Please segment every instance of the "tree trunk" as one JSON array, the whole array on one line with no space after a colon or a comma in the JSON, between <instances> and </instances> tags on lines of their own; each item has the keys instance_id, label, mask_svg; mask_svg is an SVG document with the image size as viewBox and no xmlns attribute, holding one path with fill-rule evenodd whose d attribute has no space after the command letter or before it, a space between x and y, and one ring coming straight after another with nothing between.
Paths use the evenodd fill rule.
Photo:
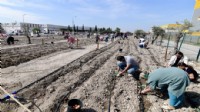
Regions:
<instances>
[{"instance_id":1,"label":"tree trunk","mask_svg":"<svg viewBox=\"0 0 200 112\"><path fill-rule=\"evenodd\" d=\"M151 44L155 44L154 43L158 37L160 35L156 35L155 38L154 37Z\"/></svg>"},{"instance_id":2,"label":"tree trunk","mask_svg":"<svg viewBox=\"0 0 200 112\"><path fill-rule=\"evenodd\" d=\"M32 44L31 43L30 35L29 37L27 34L28 44Z\"/></svg>"},{"instance_id":3,"label":"tree trunk","mask_svg":"<svg viewBox=\"0 0 200 112\"><path fill-rule=\"evenodd\" d=\"M164 36L161 36L160 45L161 47L163 39Z\"/></svg>"},{"instance_id":4,"label":"tree trunk","mask_svg":"<svg viewBox=\"0 0 200 112\"><path fill-rule=\"evenodd\" d=\"M40 37L40 35L38 31L37 33L37 37Z\"/></svg>"},{"instance_id":5,"label":"tree trunk","mask_svg":"<svg viewBox=\"0 0 200 112\"><path fill-rule=\"evenodd\" d=\"M178 45L180 41L180 40L183 35L184 34L180 33L176 36L175 35L174 46L174 51L173 51L175 54L178 49Z\"/></svg>"}]
</instances>

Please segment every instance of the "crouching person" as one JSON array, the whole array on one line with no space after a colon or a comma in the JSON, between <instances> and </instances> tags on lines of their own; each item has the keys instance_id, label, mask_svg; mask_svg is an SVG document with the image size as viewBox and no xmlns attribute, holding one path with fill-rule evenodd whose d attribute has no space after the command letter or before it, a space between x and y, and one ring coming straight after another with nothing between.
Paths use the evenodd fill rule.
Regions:
<instances>
[{"instance_id":1,"label":"crouching person","mask_svg":"<svg viewBox=\"0 0 200 112\"><path fill-rule=\"evenodd\" d=\"M178 68L182 69L188 73L188 76L191 82L197 82L199 76L198 75L197 71L195 70L194 69L192 66L188 65L183 62L179 63L178 64Z\"/></svg>"},{"instance_id":2,"label":"crouching person","mask_svg":"<svg viewBox=\"0 0 200 112\"><path fill-rule=\"evenodd\" d=\"M129 56L118 56L117 59L118 63L117 61L118 69L119 72L117 76L121 76L124 74L122 73L128 72L128 76L132 76L136 79L139 79L139 75L135 74L134 74L139 68L139 64L135 61L133 57Z\"/></svg>"},{"instance_id":3,"label":"crouching person","mask_svg":"<svg viewBox=\"0 0 200 112\"><path fill-rule=\"evenodd\" d=\"M148 85L145 89L141 91L141 94L144 94L156 89L156 88L163 89L167 89L169 97L169 105L167 106L162 106L163 109L172 110L178 108L183 105L184 99L184 93L187 86L189 85L190 81L188 77L186 72L178 68L174 67L169 67L171 68L160 68L156 70L149 74L148 81ZM165 88L166 87L168 88Z\"/></svg>"},{"instance_id":4,"label":"crouching person","mask_svg":"<svg viewBox=\"0 0 200 112\"><path fill-rule=\"evenodd\" d=\"M139 42L139 47L142 48L149 48L147 47L148 43L149 42L141 42L140 44Z\"/></svg>"},{"instance_id":5,"label":"crouching person","mask_svg":"<svg viewBox=\"0 0 200 112\"><path fill-rule=\"evenodd\" d=\"M73 49L74 48L74 44L76 40L75 37L71 37L71 36L67 38L68 46L69 48Z\"/></svg>"}]
</instances>

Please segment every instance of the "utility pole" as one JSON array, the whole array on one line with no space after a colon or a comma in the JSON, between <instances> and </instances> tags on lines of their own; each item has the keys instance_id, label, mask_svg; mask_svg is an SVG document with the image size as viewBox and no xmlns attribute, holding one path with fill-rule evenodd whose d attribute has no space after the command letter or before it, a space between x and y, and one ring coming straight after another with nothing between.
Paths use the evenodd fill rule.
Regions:
<instances>
[{"instance_id":1,"label":"utility pole","mask_svg":"<svg viewBox=\"0 0 200 112\"><path fill-rule=\"evenodd\" d=\"M24 22L24 16L28 14L23 14L23 24Z\"/></svg>"}]
</instances>

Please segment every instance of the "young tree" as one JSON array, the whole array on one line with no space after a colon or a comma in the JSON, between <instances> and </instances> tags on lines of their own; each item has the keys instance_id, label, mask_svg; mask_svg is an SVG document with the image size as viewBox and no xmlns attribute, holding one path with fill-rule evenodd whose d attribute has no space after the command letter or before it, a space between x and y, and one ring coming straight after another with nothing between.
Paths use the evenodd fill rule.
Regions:
<instances>
[{"instance_id":1,"label":"young tree","mask_svg":"<svg viewBox=\"0 0 200 112\"><path fill-rule=\"evenodd\" d=\"M73 32L75 32L76 28L74 24L73 28Z\"/></svg>"},{"instance_id":2,"label":"young tree","mask_svg":"<svg viewBox=\"0 0 200 112\"><path fill-rule=\"evenodd\" d=\"M97 25L95 25L95 32L99 31L98 30Z\"/></svg>"},{"instance_id":3,"label":"young tree","mask_svg":"<svg viewBox=\"0 0 200 112\"><path fill-rule=\"evenodd\" d=\"M184 35L184 31L189 29L189 28L193 26L191 22L185 19L182 25L181 26L178 22L175 24L180 25L179 27L175 28L178 32L175 37L174 42L175 43L174 46L174 54L178 49L178 45L180 40Z\"/></svg>"},{"instance_id":4,"label":"young tree","mask_svg":"<svg viewBox=\"0 0 200 112\"><path fill-rule=\"evenodd\" d=\"M85 31L84 26L84 25L83 23L82 29L83 33Z\"/></svg>"},{"instance_id":5,"label":"young tree","mask_svg":"<svg viewBox=\"0 0 200 112\"><path fill-rule=\"evenodd\" d=\"M134 31L134 33L137 39L140 37L145 35L145 31L143 30L138 30Z\"/></svg>"},{"instance_id":6,"label":"young tree","mask_svg":"<svg viewBox=\"0 0 200 112\"><path fill-rule=\"evenodd\" d=\"M111 33L112 31L112 29L110 27L106 29L107 34L108 33Z\"/></svg>"},{"instance_id":7,"label":"young tree","mask_svg":"<svg viewBox=\"0 0 200 112\"><path fill-rule=\"evenodd\" d=\"M104 28L99 28L100 35L101 34L104 32L103 29Z\"/></svg>"},{"instance_id":8,"label":"young tree","mask_svg":"<svg viewBox=\"0 0 200 112\"><path fill-rule=\"evenodd\" d=\"M27 37L28 41L28 44L31 44L31 39L29 35L30 35L30 31L29 33L30 29L31 28L27 25L29 24L24 24L23 22L22 27L24 31L24 35Z\"/></svg>"},{"instance_id":9,"label":"young tree","mask_svg":"<svg viewBox=\"0 0 200 112\"><path fill-rule=\"evenodd\" d=\"M80 31L79 30L78 25L76 28L76 32Z\"/></svg>"},{"instance_id":10,"label":"young tree","mask_svg":"<svg viewBox=\"0 0 200 112\"><path fill-rule=\"evenodd\" d=\"M39 37L40 29L39 28L36 28L32 29L33 33L38 35L36 36Z\"/></svg>"},{"instance_id":11,"label":"young tree","mask_svg":"<svg viewBox=\"0 0 200 112\"><path fill-rule=\"evenodd\" d=\"M89 29L90 33L92 32L92 28L90 26L90 31Z\"/></svg>"},{"instance_id":12,"label":"young tree","mask_svg":"<svg viewBox=\"0 0 200 112\"><path fill-rule=\"evenodd\" d=\"M152 28L153 32L153 38L151 44L155 44L154 43L157 39L159 36L163 37L165 33L165 30L164 30L160 27L155 26Z\"/></svg>"},{"instance_id":13,"label":"young tree","mask_svg":"<svg viewBox=\"0 0 200 112\"><path fill-rule=\"evenodd\" d=\"M118 26L115 30L115 32L120 33L120 28Z\"/></svg>"},{"instance_id":14,"label":"young tree","mask_svg":"<svg viewBox=\"0 0 200 112\"><path fill-rule=\"evenodd\" d=\"M72 30L70 26L71 25L68 25L67 30L67 31L71 32Z\"/></svg>"}]
</instances>

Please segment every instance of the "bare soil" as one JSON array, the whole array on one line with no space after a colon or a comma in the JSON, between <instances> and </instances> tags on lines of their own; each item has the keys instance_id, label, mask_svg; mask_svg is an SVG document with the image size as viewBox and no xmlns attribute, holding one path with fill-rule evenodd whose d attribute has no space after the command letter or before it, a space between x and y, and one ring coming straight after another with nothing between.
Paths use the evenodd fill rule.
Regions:
<instances>
[{"instance_id":1,"label":"bare soil","mask_svg":"<svg viewBox=\"0 0 200 112\"><path fill-rule=\"evenodd\" d=\"M165 54L165 48L160 46L150 45L148 49L140 49L138 46L138 40L131 39L129 40L120 40L123 44L117 44L117 42L112 43L107 46L102 46L99 50L95 50L95 45L86 47L86 49L73 50L70 52L62 51L43 57L37 59L21 65L18 69L24 70L24 68L28 69L31 64L37 68L43 68L48 70L41 72L37 72L33 74L29 73L25 75L19 73L14 76L10 75L6 75L0 78L0 82L4 84L4 87L8 90L18 89L24 87L26 87L19 91L18 95L24 99L23 104L29 108L32 112L63 112L67 107L67 101L74 98L79 99L83 102L82 112L108 112L110 109L110 112L158 112L165 111L160 108L168 100L160 98L156 95L152 94L142 96L138 93L145 85L145 80L136 81L134 78L125 74L121 77L116 77L116 56L121 55L129 55L134 56L136 60L140 63L140 70L149 72L160 67L164 67L166 63L164 58ZM173 112L193 112L197 111L200 104L200 83L192 83L186 90L186 102L184 107L176 110ZM2 112L23 112L23 109L11 101L7 101L0 104L2 108ZM199 63L191 62L190 63L196 69L200 69ZM119 54L118 49L121 45L123 52ZM4 68L8 72L13 69ZM170 56L170 49L167 58L168 60ZM64 57L69 57L67 58L63 60Z\"/></svg>"}]
</instances>

